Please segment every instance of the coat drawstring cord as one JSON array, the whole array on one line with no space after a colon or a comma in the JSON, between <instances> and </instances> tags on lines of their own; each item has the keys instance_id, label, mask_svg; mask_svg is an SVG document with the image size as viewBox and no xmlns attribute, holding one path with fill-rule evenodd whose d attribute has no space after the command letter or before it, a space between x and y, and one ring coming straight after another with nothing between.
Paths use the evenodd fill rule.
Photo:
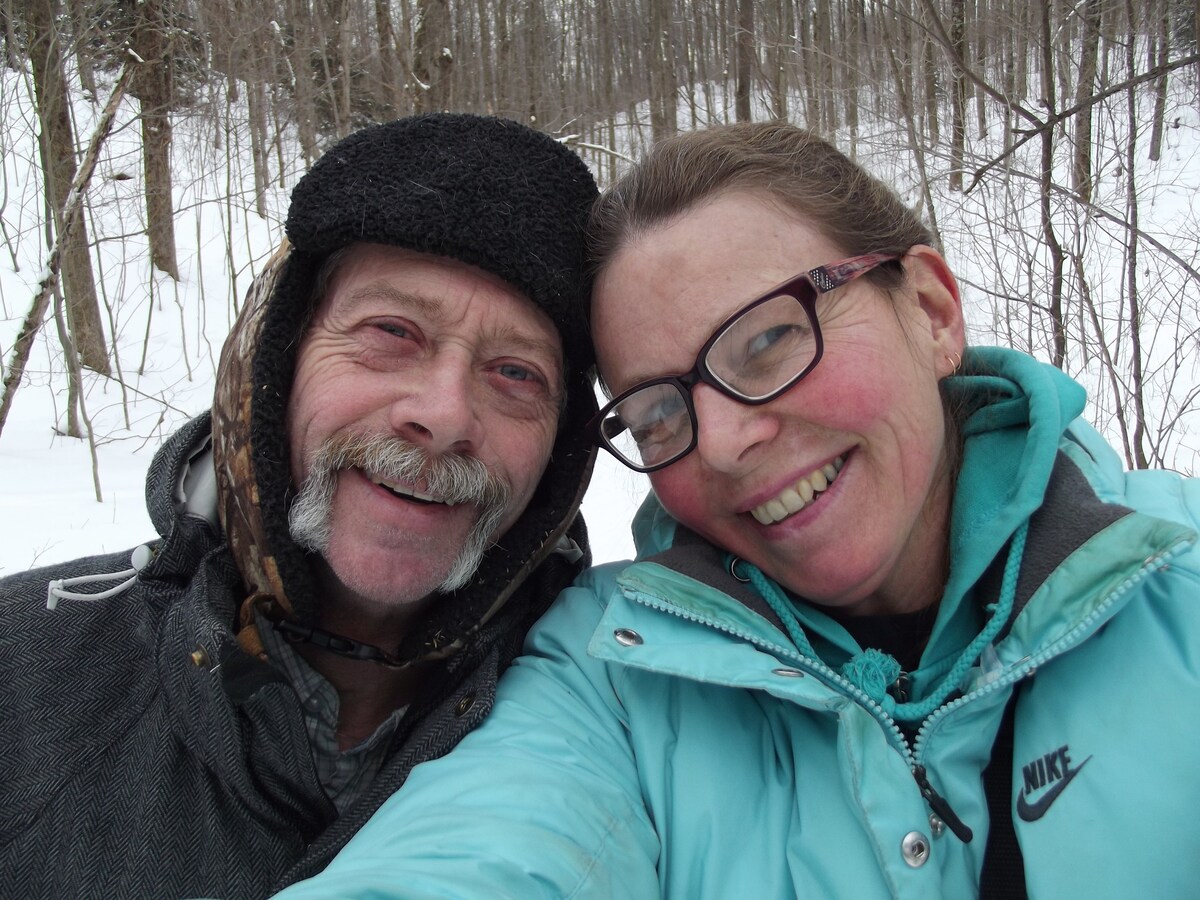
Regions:
<instances>
[{"instance_id":1,"label":"coat drawstring cord","mask_svg":"<svg viewBox=\"0 0 1200 900\"><path fill-rule=\"evenodd\" d=\"M52 580L48 583L47 590L46 609L55 610L59 600L97 601L119 595L134 584L139 573L147 566L154 556L154 551L147 545L143 544L134 549L131 555L132 568L114 573L104 573ZM94 593L79 593L67 589L85 583L108 582L121 580L121 583L107 590Z\"/></svg>"}]
</instances>

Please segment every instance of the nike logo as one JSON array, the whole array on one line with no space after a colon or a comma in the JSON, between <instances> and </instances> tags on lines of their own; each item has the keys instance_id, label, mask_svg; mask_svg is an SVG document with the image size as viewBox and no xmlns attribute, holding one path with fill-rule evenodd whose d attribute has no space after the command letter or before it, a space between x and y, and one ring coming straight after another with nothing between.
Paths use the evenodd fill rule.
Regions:
<instances>
[{"instance_id":1,"label":"nike logo","mask_svg":"<svg viewBox=\"0 0 1200 900\"><path fill-rule=\"evenodd\" d=\"M1071 768L1068 745L1065 745L1022 767L1024 785L1016 804L1018 816L1026 822L1034 822L1042 817L1091 758L1090 756L1077 766ZM1033 792L1042 788L1049 785L1037 800L1030 802L1028 798Z\"/></svg>"}]
</instances>

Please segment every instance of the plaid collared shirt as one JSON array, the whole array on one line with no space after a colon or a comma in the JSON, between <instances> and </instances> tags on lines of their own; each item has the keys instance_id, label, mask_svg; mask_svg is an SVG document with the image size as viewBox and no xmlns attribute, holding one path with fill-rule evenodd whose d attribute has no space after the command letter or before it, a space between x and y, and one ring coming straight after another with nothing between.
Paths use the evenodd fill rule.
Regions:
<instances>
[{"instance_id":1,"label":"plaid collared shirt","mask_svg":"<svg viewBox=\"0 0 1200 900\"><path fill-rule=\"evenodd\" d=\"M339 751L337 733L340 703L336 689L302 658L271 625L269 621L259 615L257 619L259 632L270 662L285 675L300 699L314 761L322 787L339 812L343 812L367 789L385 761L390 741L406 708L402 707L392 712L367 739L347 751Z\"/></svg>"}]
</instances>

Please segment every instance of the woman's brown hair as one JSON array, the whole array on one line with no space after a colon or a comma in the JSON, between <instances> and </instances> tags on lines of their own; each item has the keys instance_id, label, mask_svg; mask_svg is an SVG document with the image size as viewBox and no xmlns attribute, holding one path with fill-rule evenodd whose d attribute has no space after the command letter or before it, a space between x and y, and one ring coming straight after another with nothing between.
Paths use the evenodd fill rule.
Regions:
<instances>
[{"instance_id":1,"label":"woman's brown hair","mask_svg":"<svg viewBox=\"0 0 1200 900\"><path fill-rule=\"evenodd\" d=\"M589 227L591 260L599 272L630 239L701 203L729 191L748 191L767 196L811 225L851 256L875 252L902 254L915 244L934 244L933 234L892 190L828 142L806 130L780 121L717 126L677 135L656 143L642 160L605 191L594 207ZM899 266L884 266L866 276L885 289L900 286Z\"/></svg>"}]
</instances>

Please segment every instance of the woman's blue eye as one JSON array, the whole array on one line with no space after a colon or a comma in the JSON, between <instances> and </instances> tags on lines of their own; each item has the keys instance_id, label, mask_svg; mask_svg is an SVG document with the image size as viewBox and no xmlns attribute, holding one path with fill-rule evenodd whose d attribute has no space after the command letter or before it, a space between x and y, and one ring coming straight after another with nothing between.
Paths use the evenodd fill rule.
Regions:
<instances>
[{"instance_id":1,"label":"woman's blue eye","mask_svg":"<svg viewBox=\"0 0 1200 900\"><path fill-rule=\"evenodd\" d=\"M679 396L676 394L659 400L651 407L638 413L638 425L630 429L633 438L640 445L664 441L679 433L688 418L687 408Z\"/></svg>"},{"instance_id":2,"label":"woman's blue eye","mask_svg":"<svg viewBox=\"0 0 1200 900\"><path fill-rule=\"evenodd\" d=\"M792 335L796 334L800 330L797 326L789 324L783 324L764 330L747 344L746 356L751 359L769 350L781 341Z\"/></svg>"}]
</instances>

